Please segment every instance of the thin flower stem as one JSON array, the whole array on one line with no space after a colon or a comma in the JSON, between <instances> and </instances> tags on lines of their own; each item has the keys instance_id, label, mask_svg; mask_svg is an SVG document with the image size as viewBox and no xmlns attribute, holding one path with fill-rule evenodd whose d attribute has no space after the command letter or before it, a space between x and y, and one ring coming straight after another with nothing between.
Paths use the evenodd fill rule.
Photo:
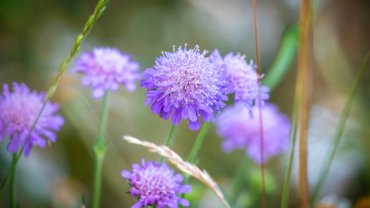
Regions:
<instances>
[{"instance_id":1,"label":"thin flower stem","mask_svg":"<svg viewBox=\"0 0 370 208\"><path fill-rule=\"evenodd\" d=\"M290 186L290 181L292 171L294 155L295 155L295 149L297 138L297 132L298 127L297 123L298 119L298 114L299 100L297 95L295 98L293 112L290 133L290 144L288 169L286 171L284 179L282 197L281 204L280 208L286 208L288 207L288 203Z\"/></svg>"},{"instance_id":2,"label":"thin flower stem","mask_svg":"<svg viewBox=\"0 0 370 208\"><path fill-rule=\"evenodd\" d=\"M314 189L314 190L311 202L311 207L313 207L314 206L316 202L321 189L324 183L331 166L332 163L336 152L340 143L347 119L350 113L351 109L356 93L358 90L360 85L359 84L362 77L364 73L367 68L366 66L370 56L370 54L365 57L365 58L363 62L359 73L353 85L349 96L343 109L341 113L340 119L337 126L335 134L333 140L333 144L331 149L327 154L323 168L321 171L319 179Z\"/></svg>"},{"instance_id":3,"label":"thin flower stem","mask_svg":"<svg viewBox=\"0 0 370 208\"><path fill-rule=\"evenodd\" d=\"M192 148L187 161L190 163L194 163L194 162L201 147L204 141L206 135L208 131L210 126L210 122L207 122L203 124L194 144ZM187 184L189 179L189 175L186 174L185 177L184 183Z\"/></svg>"},{"instance_id":4,"label":"thin flower stem","mask_svg":"<svg viewBox=\"0 0 370 208\"><path fill-rule=\"evenodd\" d=\"M12 158L11 170L10 175L10 181L9 194L9 198L10 208L15 208L17 207L16 198L16 194L15 192L16 188L15 189L16 183L16 168L17 164L16 153L13 153Z\"/></svg>"},{"instance_id":5,"label":"thin flower stem","mask_svg":"<svg viewBox=\"0 0 370 208\"><path fill-rule=\"evenodd\" d=\"M165 146L170 147L172 144L174 139L174 135L175 133L176 127L175 125L171 125L170 129L169 130L168 135L165 142ZM163 163L164 159L161 155L160 160L161 163L162 161Z\"/></svg>"},{"instance_id":6,"label":"thin flower stem","mask_svg":"<svg viewBox=\"0 0 370 208\"><path fill-rule=\"evenodd\" d=\"M203 124L194 144L191 150L190 154L188 158L188 162L193 163L195 163L194 162L199 151L204 141L206 135L210 126L210 122L207 122Z\"/></svg>"},{"instance_id":7,"label":"thin flower stem","mask_svg":"<svg viewBox=\"0 0 370 208\"><path fill-rule=\"evenodd\" d=\"M10 176L11 172L10 169L11 171L11 167L7 172L5 176L2 180L0 188L0 200L2 197L4 192Z\"/></svg>"},{"instance_id":8,"label":"thin flower stem","mask_svg":"<svg viewBox=\"0 0 370 208\"><path fill-rule=\"evenodd\" d=\"M168 135L166 140L165 145L169 147L170 146L172 145L174 137L174 135L176 127L175 125L171 125Z\"/></svg>"},{"instance_id":9,"label":"thin flower stem","mask_svg":"<svg viewBox=\"0 0 370 208\"><path fill-rule=\"evenodd\" d=\"M233 182L231 186L231 194L230 199L231 199L235 201L235 197L237 196L238 191L239 191L241 186L243 185L242 181L243 175L244 177L246 167L247 167L248 162L248 158L244 156L243 157L241 161L240 161L238 170L237 171L236 175L233 180Z\"/></svg>"},{"instance_id":10,"label":"thin flower stem","mask_svg":"<svg viewBox=\"0 0 370 208\"><path fill-rule=\"evenodd\" d=\"M102 177L103 163L107 147L105 139L107 122L108 118L109 106L109 93L105 92L102 105L100 119L98 138L97 142L94 146L95 160L94 181L93 198L93 202L92 207L94 208L98 208L100 204L101 189Z\"/></svg>"},{"instance_id":11,"label":"thin flower stem","mask_svg":"<svg viewBox=\"0 0 370 208\"><path fill-rule=\"evenodd\" d=\"M8 180L10 176L10 173L12 172L8 171L7 172L7 173L5 177L3 179L1 185L0 193L0 197L1 199L5 190L5 188L7 184Z\"/></svg>"}]
</instances>

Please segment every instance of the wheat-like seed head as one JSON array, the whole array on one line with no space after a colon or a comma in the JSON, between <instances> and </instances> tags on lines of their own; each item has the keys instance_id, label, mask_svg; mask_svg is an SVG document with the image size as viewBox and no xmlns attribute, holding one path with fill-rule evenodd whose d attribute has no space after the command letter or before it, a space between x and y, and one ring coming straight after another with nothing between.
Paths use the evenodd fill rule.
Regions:
<instances>
[{"instance_id":1,"label":"wheat-like seed head","mask_svg":"<svg viewBox=\"0 0 370 208\"><path fill-rule=\"evenodd\" d=\"M150 151L158 154L167 159L180 170L185 173L197 179L207 186L211 191L215 193L217 197L221 200L225 207L230 208L230 207L217 184L205 170L202 170L195 165L183 160L179 155L166 146L160 144L160 146L150 142L140 140L136 138L129 136L123 136L123 139L130 143L146 147Z\"/></svg>"}]
</instances>

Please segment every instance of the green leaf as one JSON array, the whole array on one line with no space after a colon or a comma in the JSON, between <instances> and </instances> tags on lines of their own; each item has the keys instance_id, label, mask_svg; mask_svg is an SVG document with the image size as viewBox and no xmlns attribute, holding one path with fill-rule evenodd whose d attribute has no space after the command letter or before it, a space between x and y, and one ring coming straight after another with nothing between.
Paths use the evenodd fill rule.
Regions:
<instances>
[{"instance_id":1,"label":"green leaf","mask_svg":"<svg viewBox=\"0 0 370 208\"><path fill-rule=\"evenodd\" d=\"M298 27L295 23L287 29L282 39L280 47L274 62L266 74L266 75L262 82L263 84L268 86L271 90L275 88L280 82L284 77L290 68L291 65L295 59L297 49L298 41Z\"/></svg>"}]
</instances>

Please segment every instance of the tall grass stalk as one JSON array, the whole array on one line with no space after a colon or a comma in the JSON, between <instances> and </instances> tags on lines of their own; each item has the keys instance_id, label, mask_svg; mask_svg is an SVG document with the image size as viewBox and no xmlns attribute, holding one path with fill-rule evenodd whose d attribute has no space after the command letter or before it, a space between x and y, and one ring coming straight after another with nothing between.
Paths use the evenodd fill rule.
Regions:
<instances>
[{"instance_id":1,"label":"tall grass stalk","mask_svg":"<svg viewBox=\"0 0 370 208\"><path fill-rule=\"evenodd\" d=\"M310 203L309 196L309 192L307 166L307 160L308 152L307 148L308 132L309 110L309 103L310 97L309 93L310 89L311 73L310 74L311 64L310 65L311 57L312 43L311 10L312 5L310 0L301 0L300 14L299 19L299 34L298 67L298 76L297 81L298 83L296 96L298 96L300 100L298 115L299 136L300 140L299 147L299 171L298 192L299 202L301 208L308 208Z\"/></svg>"},{"instance_id":2,"label":"tall grass stalk","mask_svg":"<svg viewBox=\"0 0 370 208\"><path fill-rule=\"evenodd\" d=\"M333 138L333 143L330 150L326 156L323 168L320 173L319 179L314 189L312 198L311 203L311 208L315 205L321 189L324 183L329 171L339 145L344 131L347 119L350 113L351 109L355 96L358 91L360 85L359 84L362 77L367 68L370 55L369 53L365 58L361 66L360 71L351 89L349 96L343 109L340 116L340 119L337 126L336 131Z\"/></svg>"},{"instance_id":3,"label":"tall grass stalk","mask_svg":"<svg viewBox=\"0 0 370 208\"><path fill-rule=\"evenodd\" d=\"M42 107L31 128L26 141L23 145L20 152L18 153L17 158L17 162L18 160L22 154L24 149L24 146L30 138L31 134L35 127L45 107L47 102L53 97L57 89L59 83L61 79L67 68L67 66L78 52L83 41L87 36L92 29L95 24L100 16L102 15L105 10L108 0L99 0L95 8L93 13L88 19L84 26L83 30L76 38L73 44L70 52L66 58L64 60L59 66L56 77L55 78L48 90L44 101Z\"/></svg>"},{"instance_id":4,"label":"tall grass stalk","mask_svg":"<svg viewBox=\"0 0 370 208\"><path fill-rule=\"evenodd\" d=\"M57 89L59 83L61 79L67 68L67 66L78 52L83 41L87 36L99 18L104 12L107 4L110 0L99 0L93 12L90 16L85 24L83 29L81 33L77 36L73 44L70 52L68 55L59 66L57 74L54 80L50 86L47 92L47 96L46 96L41 108L31 127L26 140L18 153L15 158L14 162L16 166L24 151L24 146L30 138L31 135L45 107L47 102L53 97ZM12 177L12 173L9 169L2 183L2 188L1 192L6 185L8 180Z\"/></svg>"},{"instance_id":5,"label":"tall grass stalk","mask_svg":"<svg viewBox=\"0 0 370 208\"><path fill-rule=\"evenodd\" d=\"M289 142L290 140L289 154L289 158L288 167L285 174L283 185L282 195L281 204L280 208L286 208L288 207L288 203L290 186L291 176L295 152L295 148L297 139L298 127L298 109L300 105L300 99L298 99L298 96L295 96L293 111L292 118L290 133L290 137Z\"/></svg>"},{"instance_id":6,"label":"tall grass stalk","mask_svg":"<svg viewBox=\"0 0 370 208\"><path fill-rule=\"evenodd\" d=\"M261 163L260 167L261 179L261 207L264 208L266 207L266 201L265 184L264 163L264 137L263 122L262 105L261 96L259 93L258 98L258 103L257 101L258 108L259 124L260 146L260 153ZM261 68L260 70L261 64L260 58L259 43L259 32L258 28L257 11L257 4L256 0L252 0L253 12L253 16L254 36L255 40L256 62L257 66L256 69L257 73L261 74Z\"/></svg>"},{"instance_id":7,"label":"tall grass stalk","mask_svg":"<svg viewBox=\"0 0 370 208\"><path fill-rule=\"evenodd\" d=\"M108 117L109 107L109 93L106 91L104 95L103 100L100 117L100 120L98 136L97 142L94 146L95 161L94 178L93 199L92 207L94 208L98 208L100 204L101 190L102 177L103 167L103 163L107 149L106 138L106 129Z\"/></svg>"}]
</instances>

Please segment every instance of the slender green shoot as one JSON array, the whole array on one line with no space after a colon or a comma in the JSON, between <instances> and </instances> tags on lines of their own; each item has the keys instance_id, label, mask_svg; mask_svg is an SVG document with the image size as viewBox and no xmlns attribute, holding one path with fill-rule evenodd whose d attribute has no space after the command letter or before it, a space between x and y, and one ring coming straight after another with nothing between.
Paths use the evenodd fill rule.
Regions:
<instances>
[{"instance_id":1,"label":"slender green shoot","mask_svg":"<svg viewBox=\"0 0 370 208\"><path fill-rule=\"evenodd\" d=\"M282 38L279 50L273 63L265 77L262 82L265 85L269 86L271 90L275 88L282 80L289 70L291 65L294 61L296 56L298 44L298 27L295 23L287 29Z\"/></svg>"},{"instance_id":2,"label":"slender green shoot","mask_svg":"<svg viewBox=\"0 0 370 208\"><path fill-rule=\"evenodd\" d=\"M295 151L297 137L298 129L298 113L299 105L300 105L298 97L296 95L294 103L292 119L290 132L290 136L289 159L288 168L286 171L284 179L283 186L282 198L280 207L282 208L286 208L288 207L288 203L290 186L291 176Z\"/></svg>"},{"instance_id":3,"label":"slender green shoot","mask_svg":"<svg viewBox=\"0 0 370 208\"><path fill-rule=\"evenodd\" d=\"M360 71L351 89L350 94L342 111L340 117L333 139L333 143L331 146L331 148L326 157L323 168L321 171L319 179L314 189L313 195L311 203L312 208L315 204L319 195L321 189L324 183L333 161L344 131L347 119L351 111L351 108L356 94L359 88L359 84L362 77L367 68L369 58L370 54L368 54L365 58L361 66Z\"/></svg>"},{"instance_id":4,"label":"slender green shoot","mask_svg":"<svg viewBox=\"0 0 370 208\"><path fill-rule=\"evenodd\" d=\"M244 176L246 168L247 167L249 162L248 161L249 159L245 156L243 154L243 158L240 160L239 167L233 180L231 187L231 194L229 198L233 200L234 201L236 201L236 198L235 198L240 189L243 184L243 182L242 180Z\"/></svg>"}]
</instances>

